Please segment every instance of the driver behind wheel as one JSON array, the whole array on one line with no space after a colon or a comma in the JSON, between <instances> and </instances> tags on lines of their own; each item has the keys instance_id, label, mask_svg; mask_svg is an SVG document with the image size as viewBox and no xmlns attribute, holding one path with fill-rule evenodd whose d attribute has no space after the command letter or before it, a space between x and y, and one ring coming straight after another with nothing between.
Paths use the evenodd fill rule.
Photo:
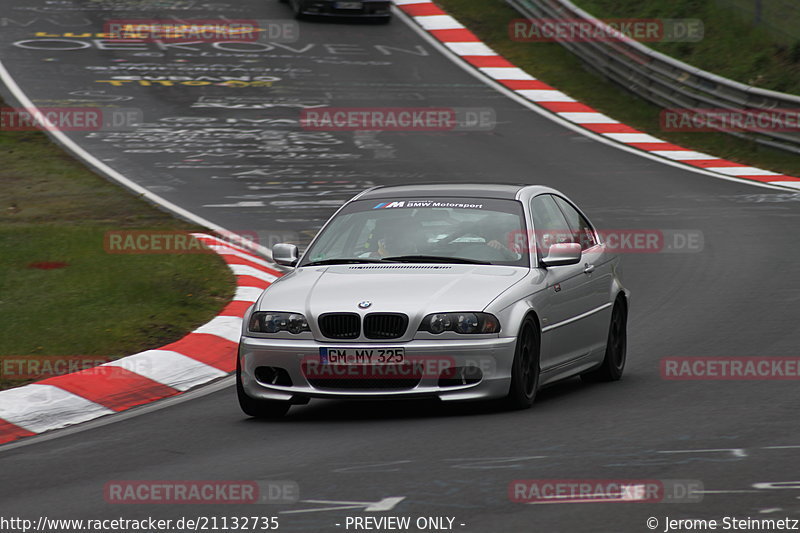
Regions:
<instances>
[{"instance_id":1,"label":"driver behind wheel","mask_svg":"<svg viewBox=\"0 0 800 533\"><path fill-rule=\"evenodd\" d=\"M508 259L517 259L521 253L520 246L516 243L512 241L512 237L519 232L519 227L517 221L512 219L506 220L502 218L499 220L491 221L484 218L482 227L480 234L484 239L487 246L502 253Z\"/></svg>"}]
</instances>

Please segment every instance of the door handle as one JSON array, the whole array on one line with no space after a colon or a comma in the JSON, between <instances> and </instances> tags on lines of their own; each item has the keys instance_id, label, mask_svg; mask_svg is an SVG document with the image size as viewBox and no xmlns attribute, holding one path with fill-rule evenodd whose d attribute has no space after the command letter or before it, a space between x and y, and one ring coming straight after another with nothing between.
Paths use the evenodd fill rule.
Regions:
<instances>
[{"instance_id":1,"label":"door handle","mask_svg":"<svg viewBox=\"0 0 800 533\"><path fill-rule=\"evenodd\" d=\"M585 263L584 273L587 274L589 274L593 272L595 270L595 266L592 264Z\"/></svg>"}]
</instances>

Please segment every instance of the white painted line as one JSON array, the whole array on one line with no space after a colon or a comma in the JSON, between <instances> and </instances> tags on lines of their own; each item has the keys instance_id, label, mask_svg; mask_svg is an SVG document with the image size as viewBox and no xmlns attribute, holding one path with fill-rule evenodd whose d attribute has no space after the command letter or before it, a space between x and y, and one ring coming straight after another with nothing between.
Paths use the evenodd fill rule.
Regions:
<instances>
[{"instance_id":1,"label":"white painted line","mask_svg":"<svg viewBox=\"0 0 800 533\"><path fill-rule=\"evenodd\" d=\"M750 166L745 166L743 167L707 167L706 170L732 176L755 175L763 176L776 175L781 175L778 173Z\"/></svg>"},{"instance_id":2,"label":"white painted line","mask_svg":"<svg viewBox=\"0 0 800 533\"><path fill-rule=\"evenodd\" d=\"M697 494L740 494L753 493L757 493L762 492L757 490L692 490L692 493Z\"/></svg>"},{"instance_id":3,"label":"white painted line","mask_svg":"<svg viewBox=\"0 0 800 533\"><path fill-rule=\"evenodd\" d=\"M407 5L414 4L431 3L431 0L393 0L396 5Z\"/></svg>"},{"instance_id":4,"label":"white painted line","mask_svg":"<svg viewBox=\"0 0 800 533\"><path fill-rule=\"evenodd\" d=\"M329 507L316 508L295 510L283 511L278 512L281 514L294 514L307 513L318 512L333 511L355 509L363 509L365 505L349 505Z\"/></svg>"},{"instance_id":5,"label":"white painted line","mask_svg":"<svg viewBox=\"0 0 800 533\"><path fill-rule=\"evenodd\" d=\"M414 17L420 25L427 30L463 29L465 27L450 15L427 15Z\"/></svg>"},{"instance_id":6,"label":"white painted line","mask_svg":"<svg viewBox=\"0 0 800 533\"><path fill-rule=\"evenodd\" d=\"M327 511L338 510L362 508L366 512L384 512L392 510L396 505L405 499L405 497L388 497L376 502L333 501L329 500L302 500L302 503L307 503L328 505L332 505L335 507L330 507L307 509L297 510L281 511L282 514L292 514Z\"/></svg>"},{"instance_id":7,"label":"white painted line","mask_svg":"<svg viewBox=\"0 0 800 533\"><path fill-rule=\"evenodd\" d=\"M526 80L535 81L536 79L532 75L517 67L483 67L478 69L488 76L496 80Z\"/></svg>"},{"instance_id":8,"label":"white painted line","mask_svg":"<svg viewBox=\"0 0 800 533\"><path fill-rule=\"evenodd\" d=\"M242 324L242 319L238 317L226 316L218 316L191 333L202 333L215 335L223 338L235 343L239 343Z\"/></svg>"},{"instance_id":9,"label":"white painted line","mask_svg":"<svg viewBox=\"0 0 800 533\"><path fill-rule=\"evenodd\" d=\"M216 368L174 351L157 349L143 352L107 363L103 366L115 366L124 368L157 382L168 386L180 391L185 391L199 385L227 375L227 373Z\"/></svg>"},{"instance_id":10,"label":"white painted line","mask_svg":"<svg viewBox=\"0 0 800 533\"><path fill-rule=\"evenodd\" d=\"M454 43L442 43L443 45L456 54L460 56L494 56L498 54L494 51L482 42L468 42Z\"/></svg>"},{"instance_id":11,"label":"white painted line","mask_svg":"<svg viewBox=\"0 0 800 533\"><path fill-rule=\"evenodd\" d=\"M649 153L651 153L665 157L670 159L683 161L684 160L703 160L718 159L717 157L707 154L689 150L656 150Z\"/></svg>"},{"instance_id":12,"label":"white painted line","mask_svg":"<svg viewBox=\"0 0 800 533\"><path fill-rule=\"evenodd\" d=\"M784 187L792 188L800 190L800 181L770 181L769 183L773 185L778 185Z\"/></svg>"},{"instance_id":13,"label":"white painted line","mask_svg":"<svg viewBox=\"0 0 800 533\"><path fill-rule=\"evenodd\" d=\"M97 417L114 413L114 411L98 404L54 386L37 384L30 384L25 386L10 389L0 392L0 418L34 433L39 433L87 421Z\"/></svg>"},{"instance_id":14,"label":"white painted line","mask_svg":"<svg viewBox=\"0 0 800 533\"><path fill-rule=\"evenodd\" d=\"M389 498L384 498L377 502L373 502L366 507L365 511L370 512L379 512L392 510L396 505L405 499L405 497L387 497Z\"/></svg>"},{"instance_id":15,"label":"white painted line","mask_svg":"<svg viewBox=\"0 0 800 533\"><path fill-rule=\"evenodd\" d=\"M530 505L555 504L584 503L600 503L625 502L636 501L623 498L621 495L609 494L611 495L599 495L603 497L593 498L581 498L556 496L550 499L528 502L526 503Z\"/></svg>"},{"instance_id":16,"label":"white painted line","mask_svg":"<svg viewBox=\"0 0 800 533\"><path fill-rule=\"evenodd\" d=\"M651 135L642 133L604 133L603 136L624 143L667 143L667 141L662 140Z\"/></svg>"},{"instance_id":17,"label":"white painted line","mask_svg":"<svg viewBox=\"0 0 800 533\"><path fill-rule=\"evenodd\" d=\"M747 457L748 455L745 449L739 448L734 448L730 449L704 449L680 450L658 451L657 453L669 454L690 453L702 453L725 452L731 452L732 455L736 457Z\"/></svg>"},{"instance_id":18,"label":"white painted line","mask_svg":"<svg viewBox=\"0 0 800 533\"><path fill-rule=\"evenodd\" d=\"M593 112L560 112L556 114L570 121L579 124L619 124L618 121L601 113Z\"/></svg>"},{"instance_id":19,"label":"white painted line","mask_svg":"<svg viewBox=\"0 0 800 533\"><path fill-rule=\"evenodd\" d=\"M549 456L521 456L517 457L500 457L494 458L490 457L482 458L459 458L445 459L444 462L467 462L467 464L456 464L451 466L451 468L466 469L477 469L481 470L488 469L503 469L516 468L522 466L519 462L531 460L547 458Z\"/></svg>"},{"instance_id":20,"label":"white painted line","mask_svg":"<svg viewBox=\"0 0 800 533\"><path fill-rule=\"evenodd\" d=\"M577 101L560 91L554 90L517 90L516 92L526 98L536 102L575 102Z\"/></svg>"},{"instance_id":21,"label":"white painted line","mask_svg":"<svg viewBox=\"0 0 800 533\"><path fill-rule=\"evenodd\" d=\"M402 471L402 469L398 466L403 465L413 462L410 460L393 460L395 461L377 462L361 463L350 466L346 466L334 469L332 471L337 473L370 472L389 472ZM388 468L393 466L397 466L397 468Z\"/></svg>"}]
</instances>

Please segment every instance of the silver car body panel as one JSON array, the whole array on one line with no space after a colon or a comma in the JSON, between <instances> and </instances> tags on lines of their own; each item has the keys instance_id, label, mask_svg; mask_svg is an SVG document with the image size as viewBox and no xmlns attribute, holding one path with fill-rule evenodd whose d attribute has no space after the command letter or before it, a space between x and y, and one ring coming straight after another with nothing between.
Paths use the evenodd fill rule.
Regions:
<instances>
[{"instance_id":1,"label":"silver car body panel","mask_svg":"<svg viewBox=\"0 0 800 533\"><path fill-rule=\"evenodd\" d=\"M628 300L629 292L622 287L619 257L607 251L594 228L597 245L583 251L579 264L546 268L540 267L535 245L529 247L531 267L453 264L354 264L297 267L268 287L245 316L239 355L242 368L242 384L247 394L254 398L293 401L309 397L407 397L434 396L444 400L474 400L501 397L508 393L517 335L525 317L533 316L540 326L540 386L591 370L603 361L613 304L620 293ZM408 390L332 390L315 387L304 376L299 362L318 356L322 347L366 347L403 347L408 356L452 357L455 361L480 359L488 370L479 382L460 386L439 387L435 379L424 379ZM341 341L325 338L317 325L317 316L330 312L358 313L391 312L408 314L409 321L405 336L389 341L376 341L363 337ZM534 230L530 204L533 198L543 193L562 197L588 220L584 213L562 193L544 186L524 186L487 192L485 185L375 187L356 196L350 202L367 197L376 199L412 196L463 196L511 198L521 202L529 231ZM495 315L502 326L498 334L467 335L448 332L437 335L417 330L421 321L429 313L462 311L485 312ZM254 310L303 313L312 332L296 335L284 333L267 337L247 332L248 317ZM290 388L258 382L254 374L258 366L284 367L294 382ZM369 309L359 309L358 302L371 301ZM321 234L339 211L317 233Z\"/></svg>"}]
</instances>

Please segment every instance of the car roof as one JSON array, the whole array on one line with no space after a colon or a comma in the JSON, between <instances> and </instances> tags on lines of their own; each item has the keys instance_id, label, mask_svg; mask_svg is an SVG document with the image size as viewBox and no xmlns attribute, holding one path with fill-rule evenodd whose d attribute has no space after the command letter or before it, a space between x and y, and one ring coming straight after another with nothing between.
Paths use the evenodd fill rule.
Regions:
<instances>
[{"instance_id":1,"label":"car roof","mask_svg":"<svg viewBox=\"0 0 800 533\"><path fill-rule=\"evenodd\" d=\"M380 186L370 189L359 195L356 199L381 199L393 197L457 197L480 198L516 199L520 191L527 187L537 188L526 184L460 183L439 183L437 184L428 184L392 186Z\"/></svg>"}]
</instances>

